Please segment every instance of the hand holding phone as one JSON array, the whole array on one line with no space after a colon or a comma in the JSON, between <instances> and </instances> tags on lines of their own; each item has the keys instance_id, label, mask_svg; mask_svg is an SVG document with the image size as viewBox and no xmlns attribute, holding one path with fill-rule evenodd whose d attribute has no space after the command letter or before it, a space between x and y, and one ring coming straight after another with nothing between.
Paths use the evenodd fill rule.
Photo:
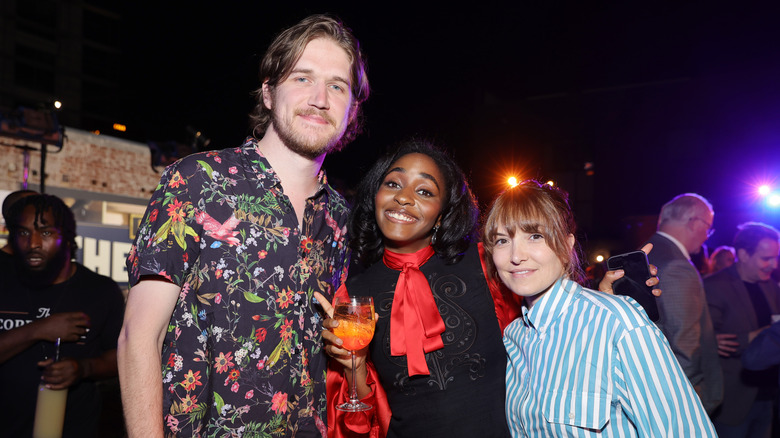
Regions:
<instances>
[{"instance_id":1,"label":"hand holding phone","mask_svg":"<svg viewBox=\"0 0 780 438\"><path fill-rule=\"evenodd\" d=\"M622 269L625 274L613 284L613 289L616 294L629 296L636 300L644 309L648 316L652 321L656 321L660 318L655 297L652 293L652 287L646 285L646 281L652 277L649 267L647 256L643 251L635 251L610 257L607 261L608 270L613 270Z\"/></svg>"}]
</instances>

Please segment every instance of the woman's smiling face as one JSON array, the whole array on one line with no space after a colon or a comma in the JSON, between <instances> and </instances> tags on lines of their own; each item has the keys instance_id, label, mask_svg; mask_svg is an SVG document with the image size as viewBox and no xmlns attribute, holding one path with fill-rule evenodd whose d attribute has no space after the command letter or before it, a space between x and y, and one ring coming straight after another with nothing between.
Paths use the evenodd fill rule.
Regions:
<instances>
[{"instance_id":1,"label":"woman's smiling face","mask_svg":"<svg viewBox=\"0 0 780 438\"><path fill-rule=\"evenodd\" d=\"M391 165L380 186L375 197L375 213L377 222L384 239L385 248L398 253L413 253L430 244L432 229L439 221L446 192L445 181L441 172L433 159L425 154L413 153L402 156Z\"/></svg>"},{"instance_id":2,"label":"woman's smiling face","mask_svg":"<svg viewBox=\"0 0 780 438\"><path fill-rule=\"evenodd\" d=\"M517 230L513 233L508 232L504 226L500 225L497 230L492 251L492 258L500 279L506 286L516 294L525 297L529 307L559 279L565 272L563 263L558 256L548 245L542 233L530 233ZM574 243L574 236L570 234L567 242L569 249Z\"/></svg>"}]
</instances>

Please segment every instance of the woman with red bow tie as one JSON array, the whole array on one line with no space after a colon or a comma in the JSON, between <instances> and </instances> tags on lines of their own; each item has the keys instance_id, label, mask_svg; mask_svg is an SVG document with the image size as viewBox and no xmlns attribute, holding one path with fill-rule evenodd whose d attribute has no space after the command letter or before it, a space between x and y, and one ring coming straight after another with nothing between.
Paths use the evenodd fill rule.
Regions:
<instances>
[{"instance_id":1,"label":"woman with red bow tie","mask_svg":"<svg viewBox=\"0 0 780 438\"><path fill-rule=\"evenodd\" d=\"M502 294L496 286L492 291L483 272L477 241L478 207L461 170L449 156L425 142L410 141L379 160L368 173L359 187L349 229L355 261L367 269L358 275L352 275L338 294L373 297L378 318L374 337L368 349L358 352L356 366L359 394L377 409L363 413L343 413L331 408L345 400L352 363L348 351L340 348L341 340L328 331L323 331L325 350L332 358L328 381L328 418L329 436L358 436L369 433L374 436L482 437L509 436L504 413L505 372L506 360L501 331L517 314L519 308L511 293ZM334 324L329 318L324 325Z\"/></svg>"},{"instance_id":2,"label":"woman with red bow tie","mask_svg":"<svg viewBox=\"0 0 780 438\"><path fill-rule=\"evenodd\" d=\"M359 186L348 230L356 262L365 269L356 276L351 268L350 278L335 295L372 296L378 316L374 337L367 349L356 352L356 375L359 397L376 408L366 412L344 413L334 407L347 400L352 377L350 352L342 348L342 341L329 330L322 331L325 352L332 358L328 375L328 437L510 437L504 410L506 355L502 340L503 329L520 314L520 300L489 275L485 275L484 255L477 233L479 210L463 173L450 156L426 142L409 141L382 157L369 171ZM606 291L617 277L611 272L601 283ZM332 315L331 305L319 294L318 299L328 314ZM323 326L331 328L338 323L328 317Z\"/></svg>"}]
</instances>

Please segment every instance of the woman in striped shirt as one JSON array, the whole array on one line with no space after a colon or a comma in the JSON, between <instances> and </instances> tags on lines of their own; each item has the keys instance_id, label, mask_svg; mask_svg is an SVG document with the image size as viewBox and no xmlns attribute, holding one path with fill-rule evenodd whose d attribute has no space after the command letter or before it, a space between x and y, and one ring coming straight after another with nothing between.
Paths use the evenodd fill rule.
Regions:
<instances>
[{"instance_id":1,"label":"woman in striped shirt","mask_svg":"<svg viewBox=\"0 0 780 438\"><path fill-rule=\"evenodd\" d=\"M508 288L524 299L522 314L504 330L504 344L508 354L506 378L506 415L512 435L516 437L585 436L646 437L717 436L707 414L672 352L664 336L650 320L640 306L630 298L594 292L579 285L582 278L575 235L576 227L566 193L559 189L533 181L527 181L499 195L486 220L483 241L492 270Z\"/></svg>"}]
</instances>

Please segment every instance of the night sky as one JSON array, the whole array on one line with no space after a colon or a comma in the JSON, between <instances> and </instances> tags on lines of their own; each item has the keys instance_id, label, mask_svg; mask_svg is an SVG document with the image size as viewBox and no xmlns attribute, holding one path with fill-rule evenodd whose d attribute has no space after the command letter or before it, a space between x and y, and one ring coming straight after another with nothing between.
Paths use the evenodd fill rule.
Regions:
<instances>
[{"instance_id":1,"label":"night sky","mask_svg":"<svg viewBox=\"0 0 780 438\"><path fill-rule=\"evenodd\" d=\"M234 147L247 135L247 114L255 104L249 93L259 86L257 63L275 34L309 14L327 12L338 16L355 32L367 56L372 94L364 108L366 131L344 151L330 155L324 164L332 180L349 187L357 183L362 171L390 145L409 137L426 138L450 150L467 173L483 206L489 203L511 170L523 178L555 179L570 194L586 243L612 239L612 247L633 246L655 227L652 221L663 203L682 192L698 192L714 203L716 233L708 243L711 248L731 241L737 222L759 219L780 226L780 216L760 208L752 194L755 183L780 176L780 43L779 7L715 6L708 2L675 2L644 8L601 2L584 6L577 2L520 2L528 5L502 6L431 7L403 8L397 3L339 7L295 1L273 6L261 1L251 5L208 7L190 2L177 6L161 2L145 8L135 1L122 10L123 72L121 81L124 118L134 140L187 141L187 126L202 131L211 141L210 148ZM592 163L592 176L585 172L586 163Z\"/></svg>"}]
</instances>

